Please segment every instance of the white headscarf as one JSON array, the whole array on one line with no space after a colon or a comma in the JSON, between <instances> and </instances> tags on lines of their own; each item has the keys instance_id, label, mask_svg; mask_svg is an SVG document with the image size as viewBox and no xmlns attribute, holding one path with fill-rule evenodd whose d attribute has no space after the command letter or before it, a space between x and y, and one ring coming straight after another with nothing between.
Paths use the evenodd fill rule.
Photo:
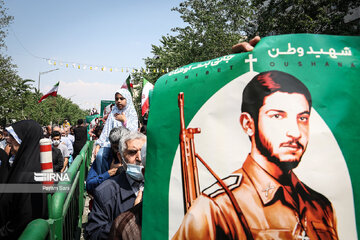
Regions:
<instances>
[{"instance_id":1,"label":"white headscarf","mask_svg":"<svg viewBox=\"0 0 360 240\"><path fill-rule=\"evenodd\" d=\"M99 138L96 142L96 144L101 146L102 147L110 147L109 134L111 130L112 129L116 127L123 126L132 131L137 131L138 127L138 119L136 111L133 103L131 94L130 93L127 89L121 89L115 92L115 94L119 93L120 94L126 99L126 106L122 109L121 110L115 105L112 110L107 119L105 125L101 134ZM126 118L126 125L125 125L120 121L116 120L114 114L116 114L117 113L119 114L124 113Z\"/></svg>"},{"instance_id":2,"label":"white headscarf","mask_svg":"<svg viewBox=\"0 0 360 240\"><path fill-rule=\"evenodd\" d=\"M112 110L111 114L120 113L125 113L126 119L126 125L125 127L132 131L137 131L138 127L138 119L136 111L133 103L131 94L130 93L127 89L119 89L115 94L119 93L120 94L126 99L126 106L122 109L121 110L115 105Z\"/></svg>"}]
</instances>

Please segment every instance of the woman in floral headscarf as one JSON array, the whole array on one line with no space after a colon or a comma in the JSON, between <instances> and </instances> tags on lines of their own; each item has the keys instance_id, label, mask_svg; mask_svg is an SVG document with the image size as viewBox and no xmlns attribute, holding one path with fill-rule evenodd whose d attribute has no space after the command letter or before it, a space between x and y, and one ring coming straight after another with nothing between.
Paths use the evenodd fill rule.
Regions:
<instances>
[{"instance_id":1,"label":"woman in floral headscarf","mask_svg":"<svg viewBox=\"0 0 360 240\"><path fill-rule=\"evenodd\" d=\"M108 160L109 168L112 158L108 158L111 152L111 147L109 139L109 133L113 128L122 126L125 127L131 131L137 131L138 127L138 119L137 115L132 99L130 92L126 89L121 89L115 93L115 104L105 123L104 127L101 134L99 138L95 143L96 147L95 149L96 159L96 165L100 167L95 167L95 171L99 174L102 174L104 170L109 170L99 166L104 166L103 161Z\"/></svg>"}]
</instances>

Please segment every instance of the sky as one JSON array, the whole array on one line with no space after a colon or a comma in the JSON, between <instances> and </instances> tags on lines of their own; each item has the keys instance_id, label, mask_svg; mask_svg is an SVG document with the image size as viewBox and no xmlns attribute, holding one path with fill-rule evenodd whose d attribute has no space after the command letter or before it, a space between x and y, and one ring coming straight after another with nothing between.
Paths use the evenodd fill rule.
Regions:
<instances>
[{"instance_id":1,"label":"sky","mask_svg":"<svg viewBox=\"0 0 360 240\"><path fill-rule=\"evenodd\" d=\"M34 80L33 86L37 88L40 75L40 90L44 95L60 80L58 94L71 100L83 109L90 109L94 107L99 110L101 100L112 100L117 89L119 89L129 74L125 69L144 67L144 58L153 56L151 52L151 44L159 45L161 36L172 33L171 28L185 26L179 13L171 10L172 7L177 7L182 0L137 0L133 1L127 0L63 0L59 1L39 0L4 0L8 15L14 16L14 20L8 29L8 35L6 39L7 50L5 54L12 57L13 63L17 65L18 74L21 78ZM54 69L59 69L49 72L43 73ZM101 67L106 67L101 71ZM95 70L96 66L100 67Z\"/></svg>"}]
</instances>

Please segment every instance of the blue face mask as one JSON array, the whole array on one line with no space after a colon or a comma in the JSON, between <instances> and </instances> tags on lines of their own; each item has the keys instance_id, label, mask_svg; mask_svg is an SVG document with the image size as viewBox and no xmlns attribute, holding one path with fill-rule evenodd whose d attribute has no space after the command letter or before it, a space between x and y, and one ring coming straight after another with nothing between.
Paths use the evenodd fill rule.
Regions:
<instances>
[{"instance_id":1,"label":"blue face mask","mask_svg":"<svg viewBox=\"0 0 360 240\"><path fill-rule=\"evenodd\" d=\"M132 164L126 163L124 160L124 164L126 167L126 174L127 174L132 178L137 181L141 181L144 180L144 177L142 173L142 170L144 167L145 166Z\"/></svg>"}]
</instances>

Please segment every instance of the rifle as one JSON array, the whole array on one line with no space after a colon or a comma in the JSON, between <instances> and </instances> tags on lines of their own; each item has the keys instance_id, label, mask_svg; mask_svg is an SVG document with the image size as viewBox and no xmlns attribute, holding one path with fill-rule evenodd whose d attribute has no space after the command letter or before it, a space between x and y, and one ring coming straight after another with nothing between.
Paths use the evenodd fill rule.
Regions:
<instances>
[{"instance_id":1,"label":"rifle","mask_svg":"<svg viewBox=\"0 0 360 240\"><path fill-rule=\"evenodd\" d=\"M227 186L223 181L210 167L195 151L194 135L201 132L201 128L185 128L184 109L184 93L180 92L178 95L178 103L180 114L180 145L182 178L184 199L184 207L185 215L193 203L200 194L198 171L196 160L196 157L215 178L228 196L232 204L240 222L244 230L248 240L252 240L253 238L249 227L240 207L233 194Z\"/></svg>"},{"instance_id":2,"label":"rifle","mask_svg":"<svg viewBox=\"0 0 360 240\"><path fill-rule=\"evenodd\" d=\"M184 96L183 92L178 94L178 104L180 111L180 138L181 160L182 180L183 184L184 204L185 214L191 206L193 202L200 194L200 188L199 184L198 171L197 167L195 154L194 135L201 132L201 128L185 128L184 109Z\"/></svg>"}]
</instances>

